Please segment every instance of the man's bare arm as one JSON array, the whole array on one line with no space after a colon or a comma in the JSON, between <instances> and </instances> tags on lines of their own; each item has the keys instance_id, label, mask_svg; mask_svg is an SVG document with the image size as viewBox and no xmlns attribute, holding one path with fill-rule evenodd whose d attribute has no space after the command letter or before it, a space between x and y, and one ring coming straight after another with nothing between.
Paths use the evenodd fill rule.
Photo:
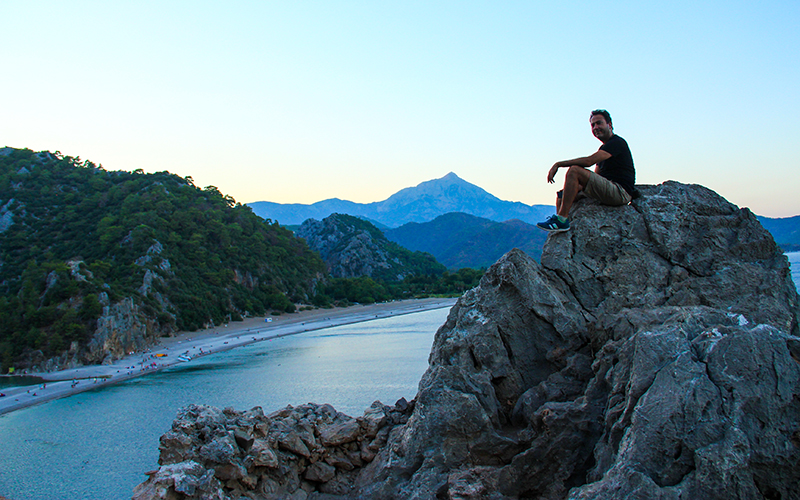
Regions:
<instances>
[{"instance_id":1,"label":"man's bare arm","mask_svg":"<svg viewBox=\"0 0 800 500\"><path fill-rule=\"evenodd\" d=\"M591 155L586 157L582 157L569 160L561 161L557 162L553 165L548 173L547 179L549 183L553 183L555 175L559 168L572 166L575 165L587 168L611 157L611 154L603 150L599 150Z\"/></svg>"}]
</instances>

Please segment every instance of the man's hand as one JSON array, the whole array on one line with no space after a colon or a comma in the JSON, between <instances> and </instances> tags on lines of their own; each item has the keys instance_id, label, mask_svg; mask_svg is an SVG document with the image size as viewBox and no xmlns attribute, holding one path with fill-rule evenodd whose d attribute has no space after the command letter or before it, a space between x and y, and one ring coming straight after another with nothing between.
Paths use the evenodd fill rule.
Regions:
<instances>
[{"instance_id":1,"label":"man's hand","mask_svg":"<svg viewBox=\"0 0 800 500\"><path fill-rule=\"evenodd\" d=\"M547 178L548 183L554 183L554 178L557 172L561 165L559 164L562 162L556 162L551 168L548 173Z\"/></svg>"}]
</instances>

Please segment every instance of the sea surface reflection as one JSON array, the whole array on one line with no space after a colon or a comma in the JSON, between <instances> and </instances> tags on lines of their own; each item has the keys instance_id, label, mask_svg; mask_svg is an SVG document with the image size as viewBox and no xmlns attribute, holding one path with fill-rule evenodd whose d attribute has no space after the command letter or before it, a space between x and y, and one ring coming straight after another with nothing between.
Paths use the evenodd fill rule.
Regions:
<instances>
[{"instance_id":1,"label":"sea surface reflection","mask_svg":"<svg viewBox=\"0 0 800 500\"><path fill-rule=\"evenodd\" d=\"M266 413L291 405L310 403L331 403L337 410L358 417L375 399L390 405L403 396L410 400L415 396L418 383L427 366L427 359L435 332L444 322L449 311L445 308L327 329L261 342L200 358L164 371L0 416L0 441L3 447L0 462L0 495L15 500L93 499L104 500L130 498L134 486L146 479L144 472L157 468L158 439L169 427L179 408L192 403L206 404L243 410L260 405Z\"/></svg>"},{"instance_id":2,"label":"sea surface reflection","mask_svg":"<svg viewBox=\"0 0 800 500\"><path fill-rule=\"evenodd\" d=\"M787 252L786 254L790 263L791 272L792 278L798 291L800 291L800 252Z\"/></svg>"}]
</instances>

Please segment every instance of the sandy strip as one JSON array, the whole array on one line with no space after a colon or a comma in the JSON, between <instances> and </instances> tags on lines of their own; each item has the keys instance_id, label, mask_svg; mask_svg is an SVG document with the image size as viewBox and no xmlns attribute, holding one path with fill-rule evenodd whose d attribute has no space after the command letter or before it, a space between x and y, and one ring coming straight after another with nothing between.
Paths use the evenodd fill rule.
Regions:
<instances>
[{"instance_id":1,"label":"sandy strip","mask_svg":"<svg viewBox=\"0 0 800 500\"><path fill-rule=\"evenodd\" d=\"M192 332L182 332L173 337L162 338L160 344L145 353L135 353L107 365L91 365L49 373L27 373L47 380L43 385L11 387L0 390L6 397L0 397L0 415L20 409L154 372L181 362L179 357L187 355L193 358L264 340L326 328L436 309L453 307L457 299L436 299L407 300L367 305L357 305L344 308L316 309L278 316L251 318L211 329ZM156 357L159 353L167 356Z\"/></svg>"}]
</instances>

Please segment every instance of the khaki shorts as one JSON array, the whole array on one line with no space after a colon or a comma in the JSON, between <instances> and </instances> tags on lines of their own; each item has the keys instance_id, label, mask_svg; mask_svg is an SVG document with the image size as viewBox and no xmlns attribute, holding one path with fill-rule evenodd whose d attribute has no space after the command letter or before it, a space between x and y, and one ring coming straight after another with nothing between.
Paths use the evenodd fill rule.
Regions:
<instances>
[{"instance_id":1,"label":"khaki shorts","mask_svg":"<svg viewBox=\"0 0 800 500\"><path fill-rule=\"evenodd\" d=\"M601 176L593 172L590 172L590 178L586 186L583 191L585 195L597 200L606 205L616 206L629 204L631 201L631 196L620 185Z\"/></svg>"}]
</instances>

